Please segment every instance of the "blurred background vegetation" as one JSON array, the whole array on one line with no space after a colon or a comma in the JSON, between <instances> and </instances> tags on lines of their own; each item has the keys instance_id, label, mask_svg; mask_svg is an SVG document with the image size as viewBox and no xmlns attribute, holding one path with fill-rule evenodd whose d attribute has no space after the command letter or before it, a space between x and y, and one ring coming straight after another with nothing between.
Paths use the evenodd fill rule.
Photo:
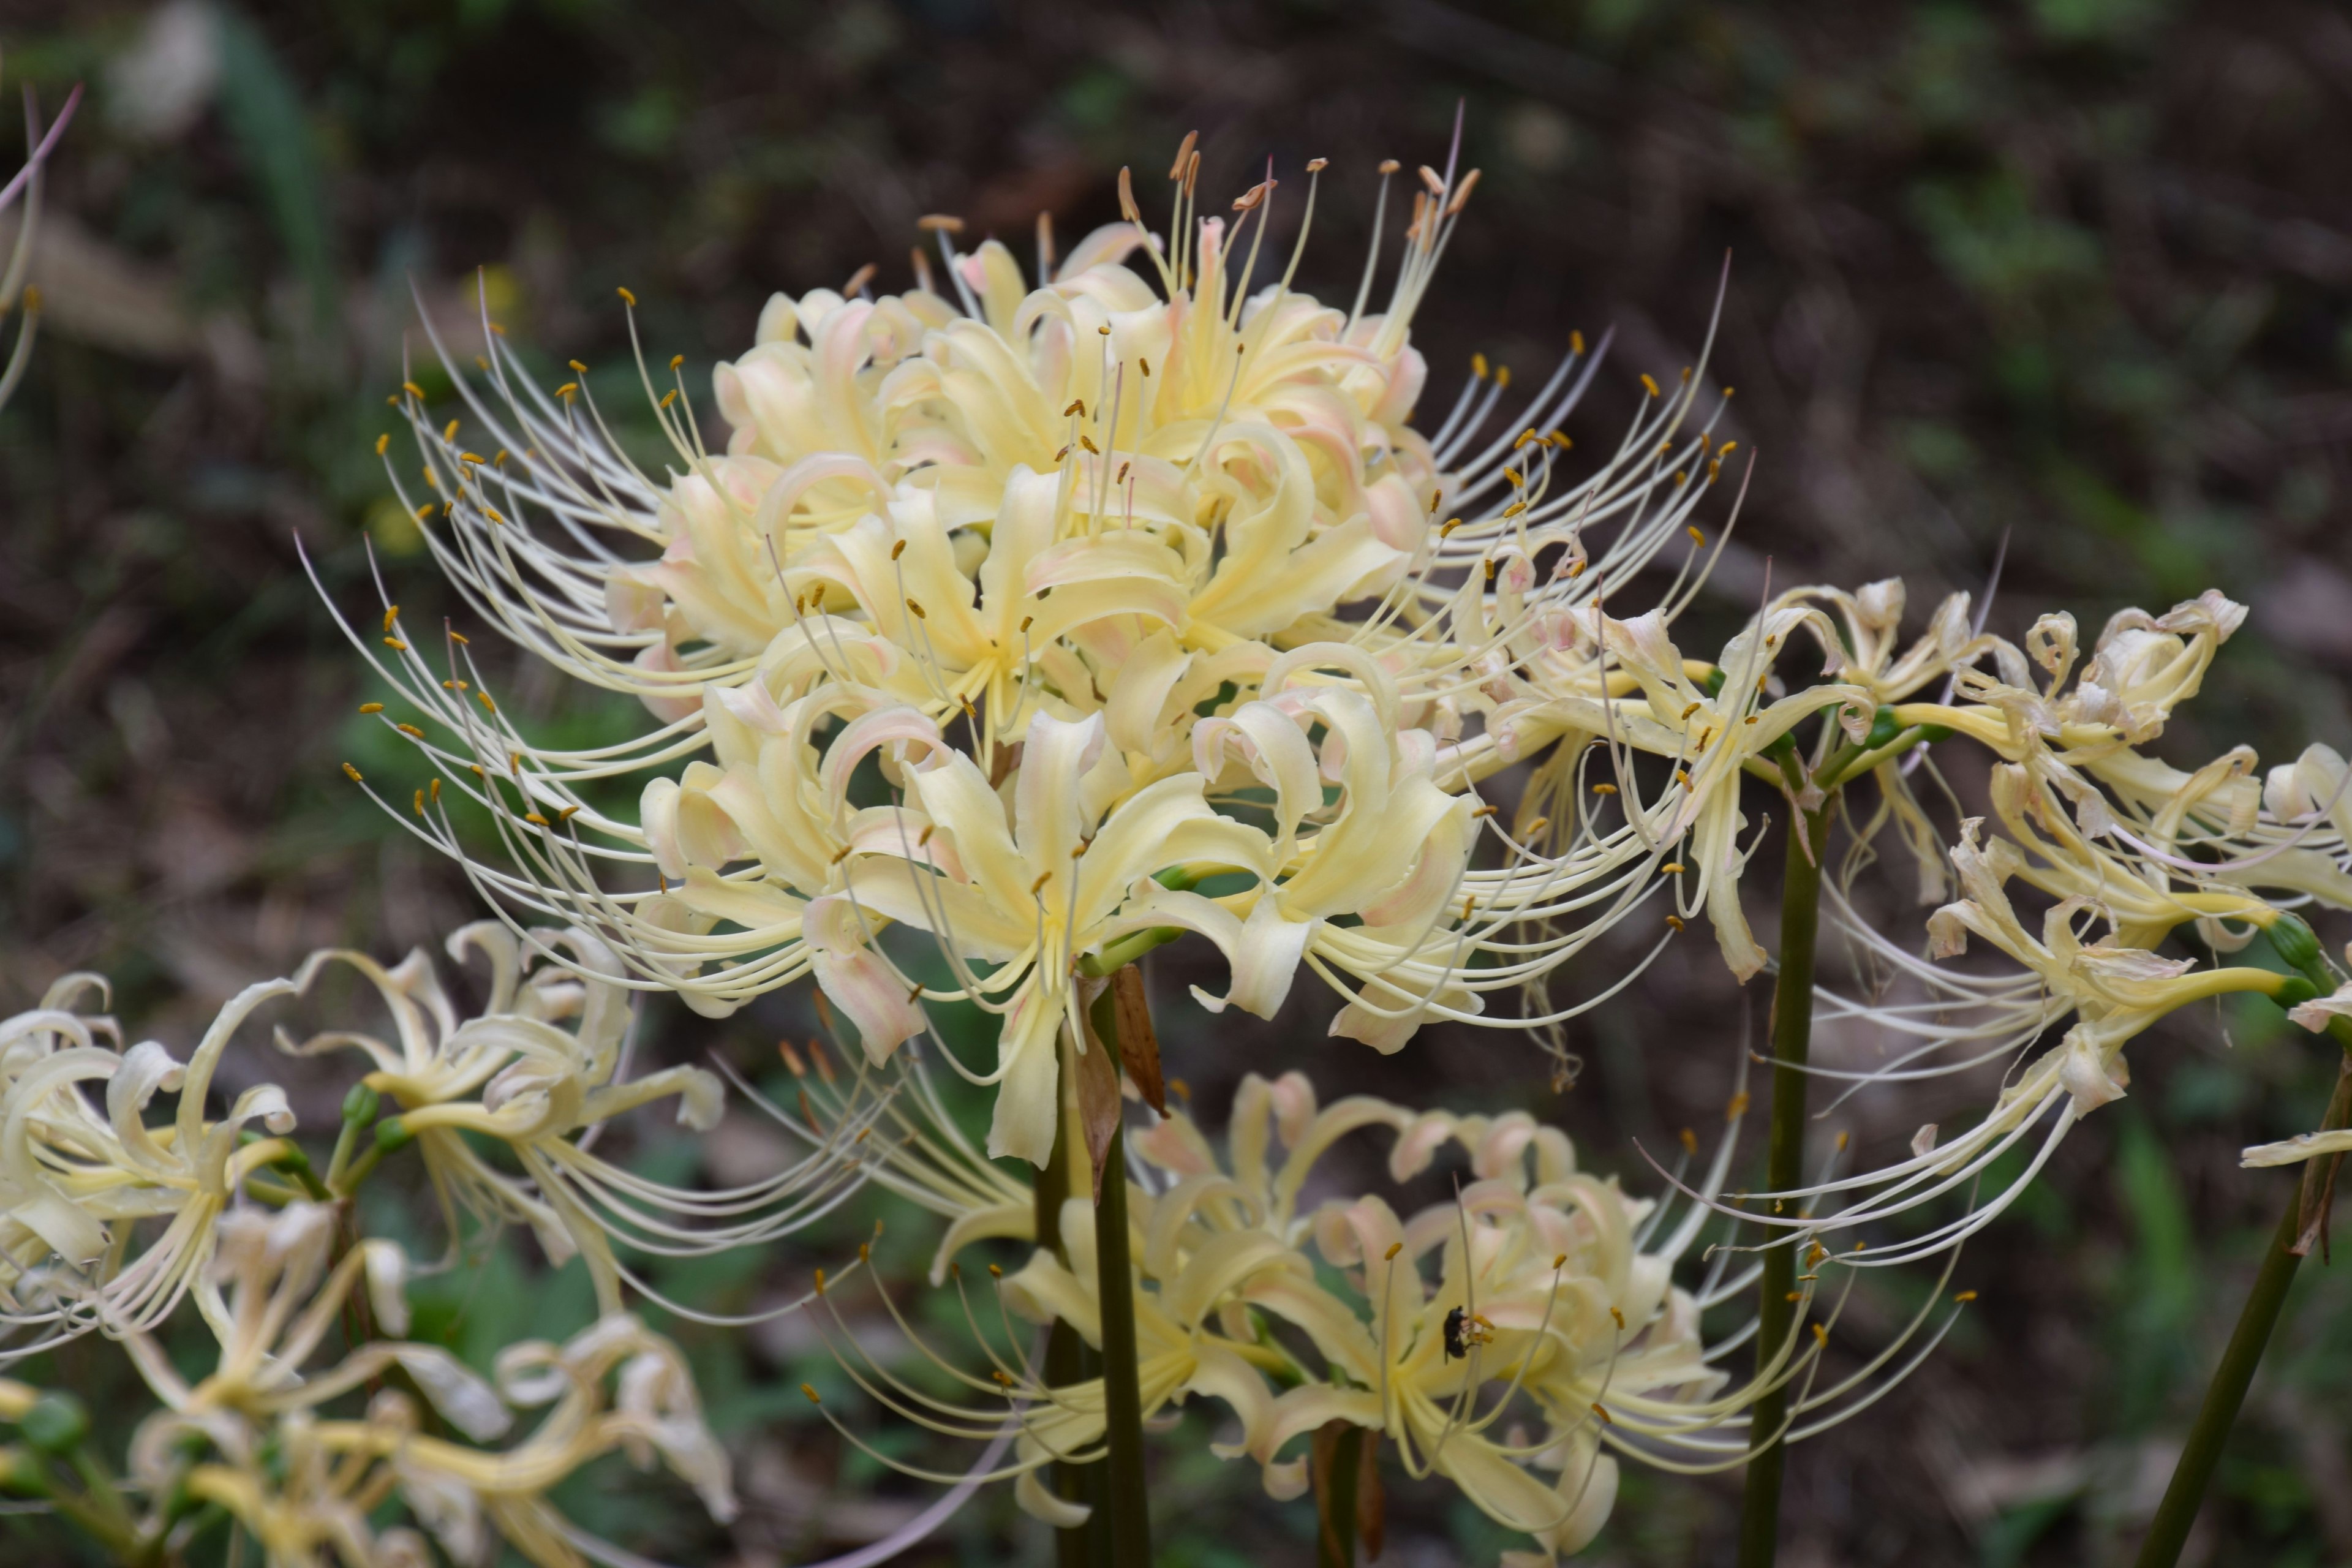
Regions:
<instances>
[{"instance_id":1,"label":"blurred background vegetation","mask_svg":"<svg viewBox=\"0 0 2352 1568\"><path fill-rule=\"evenodd\" d=\"M1473 353L1545 372L1572 330L1617 329L1612 365L1571 433L1613 438L1637 375L1696 363L1727 255L1731 272L1709 374L1738 388L1727 431L1763 453L1733 552L1685 646L1704 648L1773 582L1907 579L1915 617L1947 590L1978 590L2007 536L1997 631L2063 606L2085 625L2218 586L2255 611L2164 753L2183 762L2247 742L2272 762L2352 734L2352 16L2295 0L2053 0L1780 7L1670 0L1446 6L1433 0L1199 0L1158 15L1031 0L315 0L139 5L10 0L0 11L9 79L94 95L55 164L35 271L49 310L32 378L0 426L0 1006L24 1006L65 969L106 968L133 1028L184 1047L211 1005L327 942L395 954L470 914L465 886L345 784L338 763L401 766L352 710L373 693L297 560L297 540L346 611L367 614L363 530L413 624L450 605L372 453L425 306L467 345L474 291L549 365L579 357L625 409L627 342L614 286L635 289L650 352L707 368L745 347L768 293L837 286L868 261L901 289L919 215L944 210L1021 245L1040 210L1070 237L1110 217L1119 166L1155 177L1185 131L1201 130L1213 188L1329 156L1307 281L1344 293L1368 240L1375 162L1437 160L1459 102L1484 183L1417 330L1445 398ZM1864 1420L1796 1451L1787 1514L1790 1566L2113 1562L2151 1506L2288 1175L2237 1170L2240 1145L2312 1125L2330 1067L2252 1006L2182 1017L2134 1047L2133 1095L2072 1138L2033 1196L1960 1262L1985 1300L1936 1361ZM1430 1033L1395 1059L1327 1042L1312 989L1272 1031L1286 1059L1413 1100L1440 1075L1457 1108L1523 1104L1573 1128L1592 1163L1648 1179L1632 1147L1720 1112L1748 997L1694 941L1572 1041L1588 1070L1557 1095L1532 1044ZM746 1518L720 1532L663 1488L600 1473L570 1500L629 1544L681 1564L792 1563L885 1531L925 1500L846 1453L789 1390L829 1363L792 1320L748 1337L683 1331L740 1463ZM2309 1268L2191 1550L2210 1563L2352 1563L2352 1289L2343 1269ZM1188 1442L1159 1478L1171 1564L1301 1561L1307 1517ZM582 1282L520 1254L441 1278L425 1323L472 1353L589 1311ZM1630 1476L1595 1562L1664 1565L1721 1559L1736 1483ZM1396 1487L1386 1562L1492 1561L1493 1532L1443 1492ZM772 1065L774 1038L814 1026L782 999L716 1026L657 1009L647 1025L664 1054ZM677 1289L743 1306L855 1242L869 1214L787 1256L709 1265ZM908 1562L1037 1561L1043 1537L996 1498ZM1983 1099L1963 1083L1841 1111L1867 1153ZM643 1131L641 1157L671 1169L752 1170L773 1152L741 1121L702 1154ZM517 668L508 701L585 733L616 716ZM1171 1057L1213 1110L1243 1065L1171 1022ZM1925 1280L1866 1291L1848 1321L1857 1359ZM1 1520L9 1563L76 1560L37 1521ZM101 1359L85 1345L53 1374L96 1389ZM331 1124L333 1087L320 1082L304 1121ZM1181 996L1181 948L1153 984Z\"/></svg>"}]
</instances>

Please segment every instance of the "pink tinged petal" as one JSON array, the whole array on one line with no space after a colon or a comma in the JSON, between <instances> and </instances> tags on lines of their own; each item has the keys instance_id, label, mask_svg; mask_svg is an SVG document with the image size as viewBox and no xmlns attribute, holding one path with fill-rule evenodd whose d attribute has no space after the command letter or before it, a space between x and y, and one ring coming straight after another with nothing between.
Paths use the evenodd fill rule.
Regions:
<instances>
[{"instance_id":1,"label":"pink tinged petal","mask_svg":"<svg viewBox=\"0 0 2352 1568\"><path fill-rule=\"evenodd\" d=\"M939 752L942 743L936 723L911 707L896 706L869 711L852 721L827 747L820 776L828 800L837 810L845 802L853 772L867 754L885 746L892 747L896 756L904 758L908 747L922 746L927 755Z\"/></svg>"},{"instance_id":2,"label":"pink tinged petal","mask_svg":"<svg viewBox=\"0 0 2352 1568\"><path fill-rule=\"evenodd\" d=\"M2340 1016L2352 1017L2352 984L2347 984L2330 995L2303 1003L2291 1009L2288 1016L2294 1022L2313 1032L2323 1032L2327 1028L2331 1018Z\"/></svg>"},{"instance_id":3,"label":"pink tinged petal","mask_svg":"<svg viewBox=\"0 0 2352 1568\"><path fill-rule=\"evenodd\" d=\"M663 695L649 691L639 698L649 712L666 723L674 723L701 710L702 701L693 684L681 682L674 685L665 682ZM658 642L641 649L633 661L635 668L651 675L677 674L683 669L667 642Z\"/></svg>"},{"instance_id":4,"label":"pink tinged petal","mask_svg":"<svg viewBox=\"0 0 2352 1568\"><path fill-rule=\"evenodd\" d=\"M866 946L865 923L849 897L836 894L816 899L803 913L803 931L812 951L812 964L822 991L854 1022L868 1059L877 1067L883 1065L902 1043L925 1030L928 1020L919 1004L882 958Z\"/></svg>"}]
</instances>

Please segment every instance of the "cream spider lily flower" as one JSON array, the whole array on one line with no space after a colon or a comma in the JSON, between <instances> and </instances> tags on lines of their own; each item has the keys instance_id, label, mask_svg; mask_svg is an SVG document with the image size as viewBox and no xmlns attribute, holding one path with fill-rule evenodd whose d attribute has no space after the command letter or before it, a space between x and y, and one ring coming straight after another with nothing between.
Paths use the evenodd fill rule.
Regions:
<instances>
[{"instance_id":1,"label":"cream spider lily flower","mask_svg":"<svg viewBox=\"0 0 2352 1568\"><path fill-rule=\"evenodd\" d=\"M1969 705L1906 704L1897 707L1901 722L1941 724L1968 734L2010 761L2021 761L2030 735L2046 737L2064 749L2071 763L2107 778L2105 762L2117 770L2111 782L2126 784L2145 763L2131 749L2158 736L2175 707L2194 697L2218 649L2244 620L2246 610L2212 589L2158 617L2135 608L2118 612L2103 629L2087 663L2082 663L2075 621L2063 612L2042 616L2028 632L2022 648L1991 638L1995 673L1967 668L1958 675L1958 690ZM2032 671L2035 666L2048 678L2037 685Z\"/></svg>"},{"instance_id":2,"label":"cream spider lily flower","mask_svg":"<svg viewBox=\"0 0 2352 1568\"><path fill-rule=\"evenodd\" d=\"M1727 644L1714 666L1687 661L1675 646L1661 610L1619 620L1596 604L1554 611L1547 655L1530 662L1517 699L1498 710L1480 742L1461 748L1463 768L1475 776L1557 742L1521 798L1521 817L1540 819L1553 836L1586 834L1601 807L1582 805L1587 792L1614 795L1630 847L1656 862L1667 859L1686 838L1695 870L1687 892L1678 892L1676 920L1706 912L1727 964L1742 982L1761 971L1768 958L1754 940L1737 893L1747 854L1738 838L1748 821L1739 808L1740 779L1749 773L1779 784L1783 775L1762 758L1808 716L1834 709L1849 729L1871 727L1870 689L1831 681L1772 700L1774 665L1801 627L1828 647L1839 647L1836 632L1822 611L1797 603L1772 607ZM1646 800L1633 758L1638 753L1669 760L1671 776ZM1591 781L1595 754L1606 758L1608 777Z\"/></svg>"},{"instance_id":3,"label":"cream spider lily flower","mask_svg":"<svg viewBox=\"0 0 2352 1568\"><path fill-rule=\"evenodd\" d=\"M185 1064L152 1040L124 1049L115 1020L79 1011L87 997L106 1007L110 988L100 976L67 975L48 990L40 1007L0 1023L0 1303L13 1326L38 1328L37 1337L0 1353L12 1360L96 1326L115 1336L153 1330L193 1291L205 1318L217 1328L227 1320L208 1272L222 1217L249 1177L299 1151L278 1135L242 1143L247 1124L258 1122L273 1135L291 1131L296 1121L282 1091L270 1084L246 1089L219 1121L206 1121L205 1108L220 1059L232 1036L261 1005L298 989L283 979L247 987L219 1011ZM145 1113L155 1093L177 1091L177 1110L169 1124L149 1125ZM163 1221L163 1231L140 1247L136 1230L147 1220ZM104 1105L92 1104L84 1085L105 1084Z\"/></svg>"},{"instance_id":4,"label":"cream spider lily flower","mask_svg":"<svg viewBox=\"0 0 2352 1568\"><path fill-rule=\"evenodd\" d=\"M394 1341L365 1341L331 1368L306 1379L300 1373L363 1280L377 1327L397 1334L405 1329L399 1253L387 1243L365 1240L329 1268L335 1222L329 1209L299 1203L272 1216L240 1210L226 1222L221 1267L231 1280L232 1326L213 1374L190 1386L156 1345L142 1335L130 1342L140 1370L167 1408L142 1424L131 1447L131 1474L160 1500L178 1486L192 1499L219 1504L257 1537L271 1563L301 1568L330 1556L348 1568L429 1560L397 1531L377 1538L368 1521L395 1498L461 1563L484 1562L498 1537L542 1568L573 1568L593 1541L564 1519L543 1495L579 1467L618 1447L646 1468L657 1458L693 1486L721 1521L735 1511L727 1458L705 1426L688 1372L675 1347L625 1314L605 1317L562 1346L530 1341L501 1352L493 1384L436 1347ZM362 1420L324 1418L320 1407L399 1367L467 1443L425 1432L414 1400L394 1389L374 1394ZM551 1407L531 1435L504 1451L479 1448L512 1427L511 1408Z\"/></svg>"},{"instance_id":5,"label":"cream spider lily flower","mask_svg":"<svg viewBox=\"0 0 2352 1568\"><path fill-rule=\"evenodd\" d=\"M136 1332L125 1341L132 1361L166 1411L145 1424L134 1444L134 1470L152 1470L177 1435L192 1429L234 1449L241 1432L297 1411L310 1411L399 1367L450 1424L478 1442L503 1434L511 1419L488 1384L442 1348L401 1341L409 1322L404 1291L408 1262L397 1245L364 1238L336 1258L337 1218L331 1206L298 1201L275 1213L240 1207L224 1216L212 1271L226 1302L215 1368L199 1382L187 1383L152 1336ZM363 1299L376 1329L396 1337L362 1343L328 1372L305 1376L302 1370L341 1324L347 1307Z\"/></svg>"},{"instance_id":6,"label":"cream spider lily flower","mask_svg":"<svg viewBox=\"0 0 2352 1568\"><path fill-rule=\"evenodd\" d=\"M636 1078L627 1074L631 1013L617 962L597 939L577 930L542 930L523 942L497 921L479 921L455 931L446 944L454 960L478 954L490 965L490 992L479 1016L461 1020L422 949L389 970L363 954L334 949L312 955L296 980L306 988L327 965L344 964L367 978L393 1016L394 1038L335 1029L298 1044L281 1035L280 1048L302 1055L356 1049L373 1065L362 1082L392 1103L385 1127L415 1139L444 1215L453 1260L464 1239L461 1215L482 1226L528 1225L552 1264L583 1257L604 1313L619 1311L625 1287L660 1300L615 1250L688 1257L765 1242L799 1227L856 1189L860 1167L842 1152L873 1114L870 1107L803 1161L748 1186L706 1193L651 1181L593 1153L593 1130L630 1110L675 1098L678 1123L698 1133L717 1124L725 1093L718 1077L699 1068L674 1067ZM509 1174L469 1140L503 1142L521 1170Z\"/></svg>"},{"instance_id":7,"label":"cream spider lily flower","mask_svg":"<svg viewBox=\"0 0 2352 1568\"><path fill-rule=\"evenodd\" d=\"M2000 837L1980 841L1982 820L1970 817L1951 854L1964 897L1937 910L1928 921L1931 957L1957 957L1976 937L2017 963L2019 970L1996 976L1952 975L1907 957L1892 942L1864 938L1871 959L1923 987L1926 1000L1885 1008L1842 1001L1839 1015L1882 1021L1928 1043L1874 1073L1845 1075L1864 1081L1958 1071L2029 1046L2053 1023L2074 1019L2058 1044L2021 1065L1983 1119L1960 1137L1940 1144L1937 1127L1922 1128L1907 1161L1792 1192L1757 1194L1763 1203L1852 1202L1830 1215L1761 1223L1806 1235L1838 1233L1972 1186L1996 1160L2047 1125L2022 1172L1990 1200L1971 1199L1965 1214L1890 1247L1840 1256L1851 1267L1878 1267L1909 1261L1959 1244L2013 1203L2081 1117L2126 1094L2130 1079L2123 1047L2163 1016L2192 1003L2236 992L2292 999L2305 982L2254 966L2198 968L2192 960L2166 959L2150 949L2175 926L2205 917L2269 924L2276 913L2238 890L2173 892L2135 877L2110 858L2071 862L2068 849L2092 850L2086 839L2026 834L2023 849ZM2035 934L2011 902L2006 885L2014 878L2060 894ZM1993 785L2007 823L2025 821L2026 770L1996 765ZM1990 1047L1967 1059L1922 1069L1911 1065L1924 1055L1989 1041ZM2063 812L2044 791L2030 813L2044 827L2064 823ZM2084 942L2080 927L2095 921L2110 929L2096 942ZM1849 931L1864 934L1848 912Z\"/></svg>"},{"instance_id":8,"label":"cream spider lily flower","mask_svg":"<svg viewBox=\"0 0 2352 1568\"><path fill-rule=\"evenodd\" d=\"M1828 1390L1812 1387L1821 1339L1783 1347L1760 1379L1730 1390L1697 1336L1700 1313L1751 1289L1757 1268L1717 1248L1698 1289L1675 1287L1671 1274L1707 1226L1732 1155L1727 1137L1680 1216L1580 1170L1566 1137L1518 1112L1491 1119L1416 1111L1360 1095L1323 1106L1303 1075L1244 1078L1223 1155L1181 1112L1131 1137L1129 1200L1140 1393L1146 1414L1200 1396L1230 1408L1239 1430L1213 1452L1257 1459L1271 1495L1294 1499L1307 1488L1307 1460L1282 1451L1332 1419L1355 1422L1392 1440L1412 1474L1446 1474L1479 1507L1550 1552L1572 1550L1600 1527L1615 1495L1617 1453L1677 1469L1713 1469L1745 1460L1747 1409L1760 1389L1802 1379L1790 1436L1810 1436L1884 1392L1882 1373L1927 1321L1926 1313L1864 1369ZM1098 1458L1105 1420L1100 1380L1049 1387L1008 1319L991 1331L965 1300L967 1324L988 1358L985 1373L967 1370L926 1342L886 1293L882 1302L921 1358L962 1386L960 1398L932 1394L865 1352L834 1290L824 1292L829 1340L851 1381L891 1414L944 1436L980 1443L1017 1429L1016 1456L979 1479L1013 1480L1024 1509L1063 1526L1086 1513L1041 1484L1046 1464ZM1064 1322L1098 1344L1099 1310L1091 1206L1076 1198L1063 1209L1058 1249L1043 1249L996 1287L1003 1310L1034 1323ZM1391 1175L1409 1181L1454 1142L1469 1156L1472 1175L1457 1199L1402 1220L1380 1194L1308 1202L1320 1163L1339 1142L1365 1128L1391 1134ZM1029 1239L1028 1215L1009 1202L973 1211L961 1236ZM809 1390L845 1440L883 1457ZM886 1457L883 1461L941 1482L962 1479ZM1895 1375L1934 1348L1948 1319Z\"/></svg>"},{"instance_id":9,"label":"cream spider lily flower","mask_svg":"<svg viewBox=\"0 0 2352 1568\"><path fill-rule=\"evenodd\" d=\"M1430 1017L1546 1030L1599 1000L1553 1006L1547 979L1654 887L1664 849L1641 824L1584 836L1556 855L1501 833L1467 793L1486 771L1448 750L1492 705L1582 567L1630 576L1661 556L1717 477L1698 380L1652 396L1600 475L1554 484L1564 438L1541 434L1591 384L1580 339L1514 438L1486 439L1505 377L1484 377L1426 442L1407 426L1425 374L1407 330L1475 176L1425 171L1390 310L1327 310L1281 282L1249 292L1270 183L1239 204L1251 247L1193 211L1197 159L1182 157L1171 243L1148 237L1134 212L1034 291L1002 246L963 256L940 229L955 305L929 289L879 302L822 294L772 303L756 352L718 376L730 447L713 458L668 395L656 407L683 469L659 487L621 460L563 394L533 391L491 331L490 400L453 366L495 457L485 461L406 405L448 528L432 531L436 558L493 623L572 675L643 697L665 723L638 741L590 753L535 746L497 709L460 638L440 673L407 638L387 597L378 667L457 742L401 726L447 774L415 798L419 835L460 860L493 903L596 932L638 989L670 989L713 1016L809 976L851 1017L876 1063L924 1026L922 1001L970 996L1007 1020L999 1061L967 1076L1003 1084L992 1147L1042 1159L1050 1142L1054 1036L1071 1012L1071 967L1116 962L1105 948L1197 931L1234 964L1224 1003L1270 1014L1304 964L1345 996L1334 1030L1394 1050ZM507 865L468 860L443 809L446 783L492 810ZM930 932L954 983L925 991L877 941L895 922ZM598 810L582 788L641 767L656 771L632 819ZM1244 872L1254 887L1211 896L1181 886L1210 871ZM1695 548L1667 597L1677 610L1706 570ZM1185 842L1140 851L1143 826L1181 822ZM653 563L604 548L599 529L661 550ZM1077 803L1039 832L1021 802ZM1523 992L1524 1017L1496 1016L1487 993ZM1502 865L1471 868L1485 832L1497 830ZM1141 245L1160 291L1119 261ZM1537 586L1535 554L1559 548L1561 567Z\"/></svg>"}]
</instances>

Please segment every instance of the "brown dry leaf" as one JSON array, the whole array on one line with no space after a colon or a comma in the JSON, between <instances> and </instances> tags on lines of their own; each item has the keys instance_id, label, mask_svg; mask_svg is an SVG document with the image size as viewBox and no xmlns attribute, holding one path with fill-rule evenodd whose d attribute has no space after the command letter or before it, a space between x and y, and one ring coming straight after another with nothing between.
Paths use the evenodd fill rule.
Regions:
<instances>
[{"instance_id":1,"label":"brown dry leaf","mask_svg":"<svg viewBox=\"0 0 2352 1568\"><path fill-rule=\"evenodd\" d=\"M1141 1099L1163 1118L1167 1113L1160 1053L1140 969L1130 963L1116 971L1111 980L1117 1047L1122 1065Z\"/></svg>"},{"instance_id":2,"label":"brown dry leaf","mask_svg":"<svg viewBox=\"0 0 2352 1568\"><path fill-rule=\"evenodd\" d=\"M1072 1054L1072 1069L1076 1077L1079 1120L1085 1139L1092 1179L1092 1197L1099 1205L1107 1150L1123 1118L1118 1073L1104 1043L1097 1036L1090 1016L1094 1001L1103 994L1105 982L1081 983L1081 1016L1088 1019L1083 1048Z\"/></svg>"}]
</instances>

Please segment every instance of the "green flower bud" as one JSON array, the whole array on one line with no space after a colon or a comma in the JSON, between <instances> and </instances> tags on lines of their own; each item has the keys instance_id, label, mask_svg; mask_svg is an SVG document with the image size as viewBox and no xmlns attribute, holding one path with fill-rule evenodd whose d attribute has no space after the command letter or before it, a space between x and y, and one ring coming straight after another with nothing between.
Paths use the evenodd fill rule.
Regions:
<instances>
[{"instance_id":1,"label":"green flower bud","mask_svg":"<svg viewBox=\"0 0 2352 1568\"><path fill-rule=\"evenodd\" d=\"M414 1136L402 1118L394 1116L381 1122L376 1126L374 1135L375 1145L381 1153L387 1155L395 1153L414 1141Z\"/></svg>"},{"instance_id":2,"label":"green flower bud","mask_svg":"<svg viewBox=\"0 0 2352 1568\"><path fill-rule=\"evenodd\" d=\"M2267 929L2271 944L2283 961L2291 967L2299 970L2308 969L2319 964L2321 951L2317 938L2306 922L2293 913L2281 913Z\"/></svg>"},{"instance_id":3,"label":"green flower bud","mask_svg":"<svg viewBox=\"0 0 2352 1568\"><path fill-rule=\"evenodd\" d=\"M363 1082L353 1084L344 1098L341 1108L341 1119L345 1123L356 1126L368 1124L375 1120L380 1105L380 1098L375 1090Z\"/></svg>"},{"instance_id":4,"label":"green flower bud","mask_svg":"<svg viewBox=\"0 0 2352 1568\"><path fill-rule=\"evenodd\" d=\"M56 1458L69 1453L88 1436L90 1428L87 1410L79 1399L68 1393L53 1391L43 1394L18 1424L26 1440L40 1452Z\"/></svg>"},{"instance_id":5,"label":"green flower bud","mask_svg":"<svg viewBox=\"0 0 2352 1568\"><path fill-rule=\"evenodd\" d=\"M21 1445L10 1445L0 1448L0 1495L25 1498L39 1498L48 1494L48 1479L40 1459L28 1448Z\"/></svg>"},{"instance_id":6,"label":"green flower bud","mask_svg":"<svg viewBox=\"0 0 2352 1568\"><path fill-rule=\"evenodd\" d=\"M2290 1008L2316 998L2322 994L2309 981L2298 975L2291 975L2284 978L2279 988L2273 994L2273 999L2281 1008Z\"/></svg>"}]
</instances>

